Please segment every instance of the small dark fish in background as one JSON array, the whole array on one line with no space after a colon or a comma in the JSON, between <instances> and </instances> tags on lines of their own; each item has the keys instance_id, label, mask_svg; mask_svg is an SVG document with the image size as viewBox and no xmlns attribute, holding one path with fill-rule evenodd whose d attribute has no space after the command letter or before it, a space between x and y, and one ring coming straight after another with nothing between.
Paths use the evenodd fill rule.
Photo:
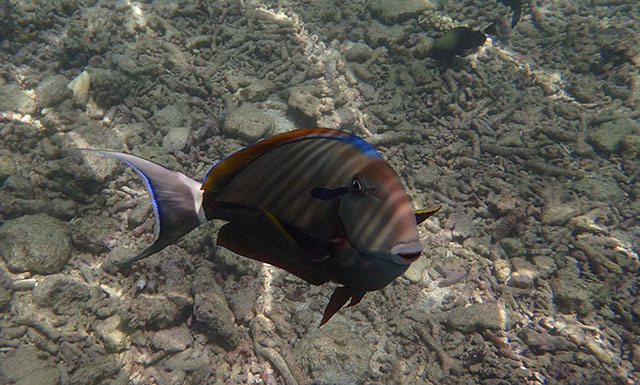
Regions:
<instances>
[{"instance_id":1,"label":"small dark fish in background","mask_svg":"<svg viewBox=\"0 0 640 385\"><path fill-rule=\"evenodd\" d=\"M343 285L335 289L320 324L324 324L350 300L349 307L359 303L366 292L383 288L408 269L409 265L422 255L423 247L418 236L417 226L440 208L414 212L399 177L374 148L359 137L333 129L309 128L284 133L262 140L231 155L213 166L202 183L150 161L133 155L114 151L88 150L119 159L129 164L143 177L151 196L156 217L157 240L137 256L117 264L127 264L157 253L201 224L214 219L226 221L218 233L217 244L246 257L279 267L317 286L331 281Z\"/></svg>"},{"instance_id":2,"label":"small dark fish in background","mask_svg":"<svg viewBox=\"0 0 640 385\"><path fill-rule=\"evenodd\" d=\"M521 1L522 0L497 0L499 1L505 5L509 7L510 7L513 12L511 26L511 28L515 28L521 17L522 8Z\"/></svg>"},{"instance_id":3,"label":"small dark fish in background","mask_svg":"<svg viewBox=\"0 0 640 385\"><path fill-rule=\"evenodd\" d=\"M431 49L431 57L437 60L450 60L453 56L462 54L466 51L478 48L486 41L486 36L483 32L474 30L464 26L457 27L443 34L442 36L435 40Z\"/></svg>"},{"instance_id":4,"label":"small dark fish in background","mask_svg":"<svg viewBox=\"0 0 640 385\"><path fill-rule=\"evenodd\" d=\"M500 33L498 26L498 24L494 23L491 24L483 30L484 33L488 35L499 35Z\"/></svg>"}]
</instances>

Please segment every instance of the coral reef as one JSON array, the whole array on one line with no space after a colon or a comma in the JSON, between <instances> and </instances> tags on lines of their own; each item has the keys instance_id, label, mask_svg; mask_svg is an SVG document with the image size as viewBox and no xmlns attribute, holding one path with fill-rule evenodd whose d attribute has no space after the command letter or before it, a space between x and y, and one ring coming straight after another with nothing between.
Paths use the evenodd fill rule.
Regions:
<instances>
[{"instance_id":1,"label":"coral reef","mask_svg":"<svg viewBox=\"0 0 640 385\"><path fill-rule=\"evenodd\" d=\"M116 2L89 0L0 0L0 367L0 384L186 383L231 384L450 384L634 383L640 381L640 74L637 4L629 0L580 2L541 0L523 1L520 22L511 30L513 12L502 0L426 1L266 1ZM362 136L399 172L417 208L443 206L439 213L419 228L426 252L403 277L316 329L332 287L314 287L284 272L215 247L216 223L199 229L157 255L126 268L112 265L153 242L155 219L143 181L116 161L72 149L82 147L129 151L201 179L215 162L264 136L304 126L334 127ZM446 63L431 58L433 40L460 25L481 31L493 23L496 29L476 52L453 55Z\"/></svg>"}]
</instances>

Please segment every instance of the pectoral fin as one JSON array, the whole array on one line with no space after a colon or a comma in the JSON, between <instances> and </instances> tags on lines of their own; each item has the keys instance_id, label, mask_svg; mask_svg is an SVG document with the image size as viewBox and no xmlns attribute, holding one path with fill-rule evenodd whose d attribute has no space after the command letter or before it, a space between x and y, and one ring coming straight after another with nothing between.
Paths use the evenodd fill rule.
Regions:
<instances>
[{"instance_id":1,"label":"pectoral fin","mask_svg":"<svg viewBox=\"0 0 640 385\"><path fill-rule=\"evenodd\" d=\"M277 218L272 214L266 210L262 209L264 210L260 210L269 220L282 235L289 240L292 244L297 245L297 242L293 234L292 234L286 229L284 224Z\"/></svg>"},{"instance_id":2,"label":"pectoral fin","mask_svg":"<svg viewBox=\"0 0 640 385\"><path fill-rule=\"evenodd\" d=\"M298 264L281 256L277 252L270 250L258 241L251 238L243 228L232 223L228 223L221 228L218 234L217 241L217 245L222 246L243 256L281 268L297 276L314 285L320 285L328 281L325 277L315 271L311 268L304 267L302 263Z\"/></svg>"},{"instance_id":3,"label":"pectoral fin","mask_svg":"<svg viewBox=\"0 0 640 385\"><path fill-rule=\"evenodd\" d=\"M292 244L308 252L311 257L308 261L318 263L325 261L330 256L327 252L328 247L330 246L328 241L320 240L308 234L296 227L288 224L280 220L269 212L263 209L259 211L266 217L276 230Z\"/></svg>"}]
</instances>

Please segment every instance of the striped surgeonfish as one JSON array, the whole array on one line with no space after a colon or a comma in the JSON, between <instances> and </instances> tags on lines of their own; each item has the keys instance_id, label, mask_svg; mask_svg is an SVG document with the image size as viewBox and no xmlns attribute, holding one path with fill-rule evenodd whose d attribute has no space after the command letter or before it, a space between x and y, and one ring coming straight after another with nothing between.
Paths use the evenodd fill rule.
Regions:
<instances>
[{"instance_id":1,"label":"striped surgeonfish","mask_svg":"<svg viewBox=\"0 0 640 385\"><path fill-rule=\"evenodd\" d=\"M152 198L156 219L157 240L138 255L118 264L127 264L149 256L165 248L202 223L215 219L226 221L218 233L217 244L246 257L282 268L312 284L319 285L332 281L342 285L335 289L320 324L324 324L350 299L349 307L357 304L366 292L381 289L407 270L410 264L422 254L423 247L418 238L417 225L440 208L414 212L398 176L373 147L357 136L331 129L307 128L280 134L260 141L233 154L214 165L201 183L145 159L121 152L92 150L127 162L143 177Z\"/></svg>"}]
</instances>

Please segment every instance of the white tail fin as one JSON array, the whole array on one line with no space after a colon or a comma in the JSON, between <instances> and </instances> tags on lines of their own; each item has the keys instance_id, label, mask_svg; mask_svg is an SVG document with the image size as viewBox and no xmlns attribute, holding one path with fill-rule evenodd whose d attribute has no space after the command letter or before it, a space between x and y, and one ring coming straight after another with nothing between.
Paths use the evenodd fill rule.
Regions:
<instances>
[{"instance_id":1,"label":"white tail fin","mask_svg":"<svg viewBox=\"0 0 640 385\"><path fill-rule=\"evenodd\" d=\"M153 162L140 157L124 153L112 151L85 149L80 150L95 152L121 160L133 167L137 173L143 177L152 200L156 221L156 240L153 244L136 256L117 263L118 266L131 263L147 257L163 249L173 243L199 225L207 221L202 208L202 198L201 183L195 181L178 172L170 170Z\"/></svg>"}]
</instances>

